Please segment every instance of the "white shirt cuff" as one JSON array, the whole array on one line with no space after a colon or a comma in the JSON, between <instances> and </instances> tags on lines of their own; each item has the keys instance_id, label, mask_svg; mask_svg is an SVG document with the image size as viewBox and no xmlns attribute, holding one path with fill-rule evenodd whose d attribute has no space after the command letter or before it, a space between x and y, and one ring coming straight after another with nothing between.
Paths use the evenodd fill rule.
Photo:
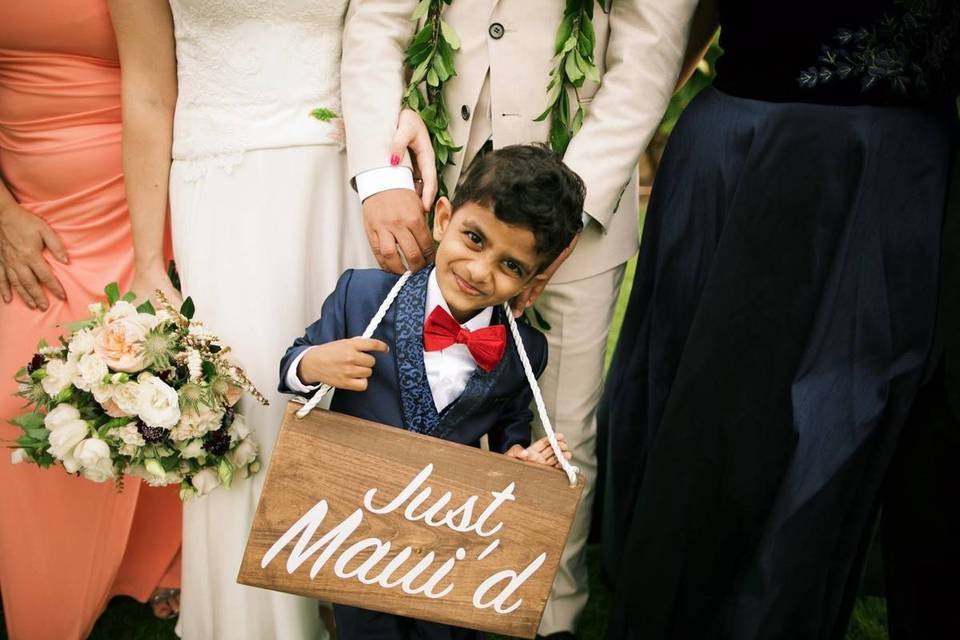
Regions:
<instances>
[{"instance_id":1,"label":"white shirt cuff","mask_svg":"<svg viewBox=\"0 0 960 640\"><path fill-rule=\"evenodd\" d=\"M314 347L311 347L302 351L295 359L288 368L285 381L288 388L295 392L304 394L313 392L321 386L320 384L308 386L303 383L297 374L299 363L309 350Z\"/></svg>"},{"instance_id":2,"label":"white shirt cuff","mask_svg":"<svg viewBox=\"0 0 960 640\"><path fill-rule=\"evenodd\" d=\"M405 166L390 166L367 170L356 175L355 180L358 193L361 203L367 198L383 191L394 189L406 189L415 191L412 172L410 168Z\"/></svg>"}]
</instances>

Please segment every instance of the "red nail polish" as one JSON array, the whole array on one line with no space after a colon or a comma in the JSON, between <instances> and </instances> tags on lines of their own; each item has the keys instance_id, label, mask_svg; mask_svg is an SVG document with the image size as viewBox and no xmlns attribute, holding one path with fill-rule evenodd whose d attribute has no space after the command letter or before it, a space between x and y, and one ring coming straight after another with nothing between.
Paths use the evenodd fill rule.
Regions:
<instances>
[{"instance_id":1,"label":"red nail polish","mask_svg":"<svg viewBox=\"0 0 960 640\"><path fill-rule=\"evenodd\" d=\"M390 160L391 166L397 166L400 162L400 157L396 154L392 154Z\"/></svg>"}]
</instances>

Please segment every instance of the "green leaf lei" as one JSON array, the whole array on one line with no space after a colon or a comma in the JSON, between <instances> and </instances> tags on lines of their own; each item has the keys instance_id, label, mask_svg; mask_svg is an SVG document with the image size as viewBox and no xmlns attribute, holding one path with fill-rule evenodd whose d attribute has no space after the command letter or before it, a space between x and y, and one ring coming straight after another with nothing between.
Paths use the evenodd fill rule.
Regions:
<instances>
[{"instance_id":1,"label":"green leaf lei","mask_svg":"<svg viewBox=\"0 0 960 640\"><path fill-rule=\"evenodd\" d=\"M441 13L444 5L450 5L453 0L420 0L413 13L411 20L424 19L423 27L417 32L405 52L405 62L411 73L403 101L404 105L418 112L429 132L435 154L438 177L438 195L447 195L448 191L442 177L443 168L452 161L452 155L462 148L455 145L449 130L449 114L444 100L442 88L445 82L456 75L453 60L454 51L460 48L460 40L453 28L441 18ZM420 85L425 82L425 92L421 92Z\"/></svg>"},{"instance_id":2,"label":"green leaf lei","mask_svg":"<svg viewBox=\"0 0 960 640\"><path fill-rule=\"evenodd\" d=\"M550 73L550 80L547 86L547 108L535 121L543 121L549 114L551 118L549 140L552 149L562 157L571 139L581 128L585 113L578 90L586 79L596 83L600 82L599 71L594 61L595 33L592 22L594 6L594 0L567 0L563 18L556 35L554 66ZM571 119L569 94L572 89L577 101L577 108Z\"/></svg>"},{"instance_id":3,"label":"green leaf lei","mask_svg":"<svg viewBox=\"0 0 960 640\"><path fill-rule=\"evenodd\" d=\"M410 76L403 100L404 105L418 112L429 131L435 154L438 177L438 195L447 195L448 191L442 176L444 167L452 162L452 155L462 148L456 146L449 132L449 115L443 96L443 84L456 75L453 52L460 48L460 40L453 28L440 16L445 5L451 5L453 0L420 0L410 19L416 21L423 19L423 26L415 35L405 52L405 60ZM562 156L572 137L581 127L585 113L578 91L585 81L600 82L599 72L594 62L595 33L592 22L595 0L566 0L564 15L556 35L555 62L547 88L547 106L536 122L551 117L549 141L552 149ZM571 119L569 93L572 89L577 101L577 108ZM425 82L425 92L421 92L420 85Z\"/></svg>"}]
</instances>

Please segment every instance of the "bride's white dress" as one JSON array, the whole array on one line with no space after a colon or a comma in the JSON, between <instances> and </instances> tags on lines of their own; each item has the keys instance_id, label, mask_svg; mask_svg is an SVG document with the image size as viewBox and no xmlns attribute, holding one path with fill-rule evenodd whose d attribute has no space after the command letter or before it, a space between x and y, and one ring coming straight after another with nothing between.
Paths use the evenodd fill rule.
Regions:
<instances>
[{"instance_id":1,"label":"bride's white dress","mask_svg":"<svg viewBox=\"0 0 960 640\"><path fill-rule=\"evenodd\" d=\"M175 123L170 195L174 249L184 292L195 300L199 318L233 347L235 355L270 402L269 408L245 400L242 406L259 442L265 469L252 478L188 503L184 510L182 600L178 631L185 640L248 640L326 638L315 600L237 585L236 580L245 543L281 419L285 399L276 392L279 360L287 346L319 315L321 304L344 268L373 266L362 227L361 210L349 185L339 121L322 122L309 115L319 106L340 113L339 72L341 30L349 0L171 0L175 25L179 86Z\"/></svg>"}]
</instances>

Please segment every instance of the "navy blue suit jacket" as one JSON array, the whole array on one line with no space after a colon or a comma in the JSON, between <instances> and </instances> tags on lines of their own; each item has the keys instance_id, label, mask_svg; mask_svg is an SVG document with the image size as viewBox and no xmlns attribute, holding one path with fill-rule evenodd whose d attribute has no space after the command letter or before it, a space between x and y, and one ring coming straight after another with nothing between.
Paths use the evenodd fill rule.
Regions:
<instances>
[{"instance_id":1,"label":"navy blue suit jacket","mask_svg":"<svg viewBox=\"0 0 960 640\"><path fill-rule=\"evenodd\" d=\"M373 336L389 345L390 353L374 352L376 362L366 392L335 390L331 410L476 447L482 435L488 434L490 450L503 453L515 444L528 445L530 441L531 404L532 396L508 327L508 344L502 359L492 371L475 370L462 395L441 412L436 410L424 367L422 334L429 269L422 269L408 280ZM297 339L287 351L280 363L280 392L295 393L286 386L287 369L297 356L311 346L360 335L398 279L396 275L379 270L347 270L340 278L334 291L324 302L321 318L306 329L305 335ZM547 343L542 333L520 322L519 331L536 376L541 374L547 362ZM507 324L503 310L495 307L492 323Z\"/></svg>"}]
</instances>

